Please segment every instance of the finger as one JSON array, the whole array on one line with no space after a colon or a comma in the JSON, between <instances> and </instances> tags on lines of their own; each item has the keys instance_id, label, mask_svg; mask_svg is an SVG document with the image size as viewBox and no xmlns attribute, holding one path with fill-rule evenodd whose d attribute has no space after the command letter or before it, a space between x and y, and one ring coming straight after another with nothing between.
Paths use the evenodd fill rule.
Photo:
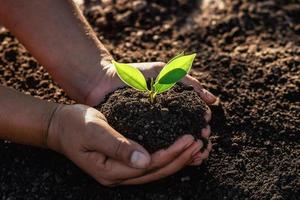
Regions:
<instances>
[{"instance_id":1,"label":"finger","mask_svg":"<svg viewBox=\"0 0 300 200\"><path fill-rule=\"evenodd\" d=\"M94 134L91 140L92 141L88 141L89 147L93 150L102 153L111 158L121 161L127 165L131 167L138 168L146 168L149 166L151 159L149 154L142 146L135 142L131 140L127 139L111 127L105 122L103 120L99 120L99 121L88 123L90 130Z\"/></svg>"},{"instance_id":2,"label":"finger","mask_svg":"<svg viewBox=\"0 0 300 200\"><path fill-rule=\"evenodd\" d=\"M171 154L173 158L172 160L177 157L178 153L177 148L181 148L184 152L184 148L188 148L191 145L188 145L190 142L195 143L192 139L193 137L189 135L186 135L173 144L168 150L164 150L167 152L168 156L166 157L162 155L163 153L161 155L157 154L157 158L153 158L150 166L147 170L131 168L125 165L124 165L118 161L112 159L108 159L105 163L105 167L101 167L105 169L106 178L108 179L114 180L113 182L119 183L122 180L131 178L135 178L143 175L154 169L158 169L158 167L167 165L169 162L164 161L164 158L169 159ZM202 164L203 160L207 159L208 155L212 148L212 143L209 141L207 148L207 152L203 153L200 152L200 150L193 153L191 158L189 162L188 162L190 166L197 166L201 164ZM199 149L203 148L203 143L201 140L197 140L197 144L199 145ZM188 147L184 147L184 145L179 143L184 143L184 140L189 141L185 143ZM152 157L155 157L155 155L152 155Z\"/></svg>"},{"instance_id":3,"label":"finger","mask_svg":"<svg viewBox=\"0 0 300 200\"><path fill-rule=\"evenodd\" d=\"M205 119L207 123L210 122L210 121L212 117L212 113L210 108L208 107L206 108L208 108L205 113L204 115L204 119Z\"/></svg>"},{"instance_id":4,"label":"finger","mask_svg":"<svg viewBox=\"0 0 300 200\"><path fill-rule=\"evenodd\" d=\"M207 149L210 153L211 151L213 147L213 146L210 140L209 140L207 145Z\"/></svg>"},{"instance_id":5,"label":"finger","mask_svg":"<svg viewBox=\"0 0 300 200\"><path fill-rule=\"evenodd\" d=\"M72 159L75 164L101 184L105 186L111 186L115 184L115 182L108 179L104 176L105 174L105 170L102 163L104 163L107 157L100 153L93 151L95 152L78 152L78 154Z\"/></svg>"},{"instance_id":6,"label":"finger","mask_svg":"<svg viewBox=\"0 0 300 200\"><path fill-rule=\"evenodd\" d=\"M210 140L209 139L206 150L203 151L205 152L201 152L201 151L197 153L193 156L191 160L191 164L190 165L195 161L201 159L201 160L206 159L208 158L210 151L211 153L212 148L212 144Z\"/></svg>"},{"instance_id":7,"label":"finger","mask_svg":"<svg viewBox=\"0 0 300 200\"><path fill-rule=\"evenodd\" d=\"M201 153L200 158L203 160L207 159L209 155L209 151L206 149Z\"/></svg>"},{"instance_id":8,"label":"finger","mask_svg":"<svg viewBox=\"0 0 300 200\"><path fill-rule=\"evenodd\" d=\"M147 171L147 169L139 169L130 167L124 164L120 161L109 158L103 162L98 164L98 168L101 169L105 169L103 170L104 174L104 177L108 179L116 181L121 180L138 177L144 175Z\"/></svg>"},{"instance_id":9,"label":"finger","mask_svg":"<svg viewBox=\"0 0 300 200\"><path fill-rule=\"evenodd\" d=\"M195 160L202 157L201 156L202 153L200 151L198 152L192 157L191 161Z\"/></svg>"},{"instance_id":10,"label":"finger","mask_svg":"<svg viewBox=\"0 0 300 200\"><path fill-rule=\"evenodd\" d=\"M193 159L198 155L201 153L201 149L203 149L204 144L202 140L197 140L197 142L200 146L200 150L199 151L194 153L192 159Z\"/></svg>"},{"instance_id":11,"label":"finger","mask_svg":"<svg viewBox=\"0 0 300 200\"><path fill-rule=\"evenodd\" d=\"M133 178L140 176L151 170L162 167L174 160L174 159L194 142L194 137L190 135L186 135L179 139L172 145L167 149L158 151L156 153L152 154L151 162L150 166L146 169L140 169L132 168L123 164L119 161L115 160L109 158L101 163L99 161L97 165L99 167L98 168L105 172L105 178L112 180L117 180Z\"/></svg>"},{"instance_id":12,"label":"finger","mask_svg":"<svg viewBox=\"0 0 300 200\"><path fill-rule=\"evenodd\" d=\"M188 165L192 166L198 166L202 164L203 162L203 160L201 158L197 158L199 159L196 159Z\"/></svg>"},{"instance_id":13,"label":"finger","mask_svg":"<svg viewBox=\"0 0 300 200\"><path fill-rule=\"evenodd\" d=\"M175 173L181 169L188 164L189 161L194 153L200 150L200 144L197 142L195 142L177 158L171 163L160 169L144 176L132 179L125 180L120 184L125 185L130 185L141 184L157 180L168 176Z\"/></svg>"},{"instance_id":14,"label":"finger","mask_svg":"<svg viewBox=\"0 0 300 200\"><path fill-rule=\"evenodd\" d=\"M195 78L189 75L188 75L184 77L181 82L187 85L189 85L193 86L194 89L207 104L212 104L216 102L217 98L211 93L202 87L201 83Z\"/></svg>"},{"instance_id":15,"label":"finger","mask_svg":"<svg viewBox=\"0 0 300 200\"><path fill-rule=\"evenodd\" d=\"M212 144L210 140L208 140L208 143L206 148L202 153L201 151L200 158L204 160L208 158L209 156L209 154L212 149Z\"/></svg>"},{"instance_id":16,"label":"finger","mask_svg":"<svg viewBox=\"0 0 300 200\"><path fill-rule=\"evenodd\" d=\"M74 161L78 166L91 176L97 181L103 185L107 186L111 186L116 185L121 181L125 179L138 177L146 173L146 169L139 169L130 167L126 165L119 161L108 158L102 154L97 152L84 152L78 156Z\"/></svg>"},{"instance_id":17,"label":"finger","mask_svg":"<svg viewBox=\"0 0 300 200\"><path fill-rule=\"evenodd\" d=\"M192 157L189 163L189 165L196 160L200 158L201 158L201 153L202 155L201 149L203 149L203 145L204 145L202 140L198 140L201 148L200 147L200 151L196 152Z\"/></svg>"},{"instance_id":18,"label":"finger","mask_svg":"<svg viewBox=\"0 0 300 200\"><path fill-rule=\"evenodd\" d=\"M209 125L207 125L205 129L204 127L201 131L201 136L205 138L208 138L209 137L211 133L211 129Z\"/></svg>"},{"instance_id":19,"label":"finger","mask_svg":"<svg viewBox=\"0 0 300 200\"><path fill-rule=\"evenodd\" d=\"M106 173L109 177L115 180L120 179L127 179L137 177L142 175L146 172L153 171L154 169L161 168L166 165L173 161L176 158L194 142L194 137L191 135L185 135L179 139L172 145L168 148L163 150L160 150L156 152L151 155L151 163L147 170L137 170L123 165L118 161L110 159L105 162L106 167L104 168L109 169Z\"/></svg>"},{"instance_id":20,"label":"finger","mask_svg":"<svg viewBox=\"0 0 300 200\"><path fill-rule=\"evenodd\" d=\"M154 77L154 78L158 75L161 70L165 65L165 63L163 62L145 62L143 63L131 63L131 65L141 70L146 78L150 78Z\"/></svg>"},{"instance_id":21,"label":"finger","mask_svg":"<svg viewBox=\"0 0 300 200\"><path fill-rule=\"evenodd\" d=\"M176 158L184 151L190 146L192 145L194 141L194 137L191 135L185 135L179 139L173 144L169 147L170 148L160 150L152 154L151 159L151 163L148 169L151 170L158 168L160 168L168 164L174 160Z\"/></svg>"},{"instance_id":22,"label":"finger","mask_svg":"<svg viewBox=\"0 0 300 200\"><path fill-rule=\"evenodd\" d=\"M208 158L209 154L209 151L203 151L205 152L200 152L198 153L194 156L193 157L190 161L189 164L190 166L194 166L199 165L202 163L203 163L204 160ZM202 162L199 162L200 161Z\"/></svg>"}]
</instances>

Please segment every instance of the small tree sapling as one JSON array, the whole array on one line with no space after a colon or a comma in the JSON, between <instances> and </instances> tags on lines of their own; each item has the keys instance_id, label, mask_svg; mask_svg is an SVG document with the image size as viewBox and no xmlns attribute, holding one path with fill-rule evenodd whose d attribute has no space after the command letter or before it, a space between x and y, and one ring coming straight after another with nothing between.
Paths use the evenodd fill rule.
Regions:
<instances>
[{"instance_id":1,"label":"small tree sapling","mask_svg":"<svg viewBox=\"0 0 300 200\"><path fill-rule=\"evenodd\" d=\"M133 66L128 64L121 63L115 62L117 61L112 61L116 69L117 74L124 83L133 88L140 91L148 92L151 103L155 100L156 95L164 92L170 89L187 74L190 70L196 54L184 55L184 53L181 53L170 60L162 69L154 81L152 77L150 85L150 89L148 88L146 80L142 72Z\"/></svg>"}]
</instances>

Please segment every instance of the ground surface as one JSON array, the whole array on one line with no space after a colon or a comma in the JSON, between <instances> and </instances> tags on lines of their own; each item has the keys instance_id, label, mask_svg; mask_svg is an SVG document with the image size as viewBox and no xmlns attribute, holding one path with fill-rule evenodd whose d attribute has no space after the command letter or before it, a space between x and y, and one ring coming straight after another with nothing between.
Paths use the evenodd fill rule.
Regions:
<instances>
[{"instance_id":1,"label":"ground surface","mask_svg":"<svg viewBox=\"0 0 300 200\"><path fill-rule=\"evenodd\" d=\"M51 152L5 142L0 142L0 199L216 199L299 199L300 193L300 97L299 93L300 79L300 2L296 0L244 1L240 0L192 1L183 0L173 1L162 0L146 1L142 0L120 1L116 4L110 4L111 0L107 0L98 5L92 2L85 4L84 12L100 38L119 61L166 61L183 50L198 53L192 74L197 78L209 89L221 98L222 106L214 108L213 133L212 139L214 149L207 163L197 168L189 168L168 179L142 186L132 187L106 188L100 186L63 157ZM2 84L43 99L65 103L72 103L52 80L49 75L7 31L3 30L0 33L0 80Z\"/></svg>"}]
</instances>

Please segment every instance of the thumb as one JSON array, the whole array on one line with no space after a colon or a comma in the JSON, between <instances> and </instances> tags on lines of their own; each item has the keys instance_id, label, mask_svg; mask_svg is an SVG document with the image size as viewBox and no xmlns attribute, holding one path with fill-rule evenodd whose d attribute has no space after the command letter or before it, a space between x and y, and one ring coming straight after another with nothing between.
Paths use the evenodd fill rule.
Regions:
<instances>
[{"instance_id":1,"label":"thumb","mask_svg":"<svg viewBox=\"0 0 300 200\"><path fill-rule=\"evenodd\" d=\"M149 154L142 146L135 142L131 140L126 138L115 130L104 121L102 123L95 132L96 134L96 139L92 141L92 148L97 151L104 154L108 157L121 161L125 164L132 167L137 168L146 168L150 165L151 158Z\"/></svg>"}]
</instances>

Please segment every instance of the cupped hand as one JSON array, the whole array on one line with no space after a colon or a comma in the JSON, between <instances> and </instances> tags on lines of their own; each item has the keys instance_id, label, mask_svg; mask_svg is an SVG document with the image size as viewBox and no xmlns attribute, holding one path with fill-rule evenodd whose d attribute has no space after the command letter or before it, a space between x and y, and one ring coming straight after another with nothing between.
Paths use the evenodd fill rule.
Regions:
<instances>
[{"instance_id":1,"label":"cupped hand","mask_svg":"<svg viewBox=\"0 0 300 200\"><path fill-rule=\"evenodd\" d=\"M99 83L100 87L96 85L94 89L91 91L86 100L88 105L95 105L102 101L107 94L113 91L122 86L125 86L124 82L120 80L116 72L114 65L108 59L102 62L104 74L102 78ZM187 75L180 81L184 84L192 86L202 99L209 105L214 103L218 100L214 95L207 90L203 88L200 82L195 78L189 75ZM139 69L143 73L146 78L156 77L164 66L166 64L162 62L146 62L142 63L129 63L133 66ZM207 159L212 148L212 145L209 139L210 133L210 126L205 127L200 133L203 137L208 139L208 144L206 149L202 152L197 153L193 158L189 165L200 165L203 161L203 160ZM208 110L204 117L208 123L211 119L211 110Z\"/></svg>"},{"instance_id":2,"label":"cupped hand","mask_svg":"<svg viewBox=\"0 0 300 200\"><path fill-rule=\"evenodd\" d=\"M189 135L185 135L168 148L157 151L151 155L140 145L134 141L126 138L111 127L101 113L93 108L82 105L70 105L59 107L55 113L51 122L48 135L48 147L65 155L77 165L103 185L110 186L127 184L141 184L157 180L175 173L187 165L199 165L207 158L212 147L210 140L207 147L204 151L200 151L204 144L199 140L195 140L193 136ZM124 85L117 75L114 66L111 64L104 66L105 74L99 83L100 87L93 89L87 99L86 105L96 105L104 99L105 95ZM181 81L185 84L193 86L195 90L206 103L211 104L216 101L216 97L202 87L198 80L188 75ZM146 77L155 77L164 65L164 63L158 62L150 63L134 63L133 65L141 70ZM210 127L208 126L201 131L202 137L208 138L210 134ZM210 110L204 116L208 123L211 118L211 113Z\"/></svg>"},{"instance_id":3,"label":"cupped hand","mask_svg":"<svg viewBox=\"0 0 300 200\"><path fill-rule=\"evenodd\" d=\"M53 116L48 130L47 143L48 147L63 154L71 160L82 169L103 185L108 186L135 184L141 184L156 180L171 175L189 164L197 164L200 156L204 158L202 154L198 155L203 144L199 141L195 141L191 135L186 135L179 139L167 149L160 150L150 155L144 148L134 141L127 139L111 127L110 127L105 118L100 112L93 108L83 105L59 105ZM207 130L202 133L209 134Z\"/></svg>"}]
</instances>

